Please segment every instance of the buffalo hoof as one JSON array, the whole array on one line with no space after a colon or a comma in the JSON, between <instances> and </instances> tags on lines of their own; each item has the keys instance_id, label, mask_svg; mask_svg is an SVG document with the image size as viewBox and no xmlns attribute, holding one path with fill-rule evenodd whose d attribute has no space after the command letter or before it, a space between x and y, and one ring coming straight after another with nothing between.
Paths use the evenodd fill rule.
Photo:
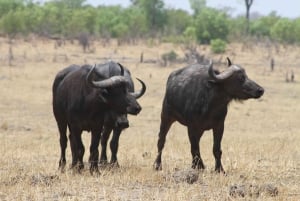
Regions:
<instances>
[{"instance_id":1,"label":"buffalo hoof","mask_svg":"<svg viewBox=\"0 0 300 201\"><path fill-rule=\"evenodd\" d=\"M100 160L99 164L101 168L102 167L105 167L109 165L108 161L106 160Z\"/></svg>"},{"instance_id":2,"label":"buffalo hoof","mask_svg":"<svg viewBox=\"0 0 300 201\"><path fill-rule=\"evenodd\" d=\"M120 166L118 162L119 161L113 161L115 162L111 162L110 165L111 168L119 168Z\"/></svg>"},{"instance_id":3,"label":"buffalo hoof","mask_svg":"<svg viewBox=\"0 0 300 201\"><path fill-rule=\"evenodd\" d=\"M222 166L220 167L216 167L215 170L216 173L224 174L226 177L226 172L224 170Z\"/></svg>"},{"instance_id":4,"label":"buffalo hoof","mask_svg":"<svg viewBox=\"0 0 300 201\"><path fill-rule=\"evenodd\" d=\"M65 169L66 163L61 163L61 162L60 160L59 167L58 168L61 173L64 173L65 171Z\"/></svg>"},{"instance_id":5,"label":"buffalo hoof","mask_svg":"<svg viewBox=\"0 0 300 201\"><path fill-rule=\"evenodd\" d=\"M96 165L91 165L90 170L90 174L92 175L97 174L95 175L100 175L100 173L97 165L95 166Z\"/></svg>"},{"instance_id":6,"label":"buffalo hoof","mask_svg":"<svg viewBox=\"0 0 300 201\"><path fill-rule=\"evenodd\" d=\"M204 170L205 168L204 164L201 162L194 163L193 161L192 166L193 169Z\"/></svg>"},{"instance_id":7,"label":"buffalo hoof","mask_svg":"<svg viewBox=\"0 0 300 201\"><path fill-rule=\"evenodd\" d=\"M157 171L161 171L162 170L162 166L161 163L159 163L155 162L154 165L154 169Z\"/></svg>"},{"instance_id":8,"label":"buffalo hoof","mask_svg":"<svg viewBox=\"0 0 300 201\"><path fill-rule=\"evenodd\" d=\"M79 173L80 175L81 171L85 168L84 167L83 163L77 163L75 164L71 164L70 168L73 172L74 173Z\"/></svg>"}]
</instances>

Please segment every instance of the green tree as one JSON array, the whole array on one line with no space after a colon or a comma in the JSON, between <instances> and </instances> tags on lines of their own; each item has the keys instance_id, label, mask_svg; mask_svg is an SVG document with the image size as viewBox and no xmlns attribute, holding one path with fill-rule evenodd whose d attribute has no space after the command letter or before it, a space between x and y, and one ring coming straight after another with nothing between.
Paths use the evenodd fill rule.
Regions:
<instances>
[{"instance_id":1,"label":"green tree","mask_svg":"<svg viewBox=\"0 0 300 201\"><path fill-rule=\"evenodd\" d=\"M99 34L103 37L111 37L112 35L112 29L115 25L119 24L122 20L122 16L123 10L120 6L103 6L98 8L97 7L96 13L97 11L96 24L96 29Z\"/></svg>"},{"instance_id":2,"label":"green tree","mask_svg":"<svg viewBox=\"0 0 300 201\"><path fill-rule=\"evenodd\" d=\"M6 14L11 11L14 11L18 9L18 8L22 8L24 5L24 0L0 0L0 18Z\"/></svg>"},{"instance_id":3,"label":"green tree","mask_svg":"<svg viewBox=\"0 0 300 201\"><path fill-rule=\"evenodd\" d=\"M292 20L288 18L282 18L278 20L271 29L271 37L276 40L280 42L293 43L297 41L300 35L297 31L296 29L295 22Z\"/></svg>"},{"instance_id":4,"label":"green tree","mask_svg":"<svg viewBox=\"0 0 300 201\"><path fill-rule=\"evenodd\" d=\"M74 9L82 7L83 5L86 1L87 0L53 0L50 2L52 2L58 5L59 6L65 6L69 8Z\"/></svg>"},{"instance_id":5,"label":"green tree","mask_svg":"<svg viewBox=\"0 0 300 201\"><path fill-rule=\"evenodd\" d=\"M221 11L208 7L204 9L196 16L195 23L197 38L198 41L202 43L207 44L209 43L211 39L216 39L218 38L223 40L227 40L227 38L229 31L229 27L228 16L222 11Z\"/></svg>"},{"instance_id":6,"label":"green tree","mask_svg":"<svg viewBox=\"0 0 300 201\"><path fill-rule=\"evenodd\" d=\"M186 30L186 28L192 24L192 18L189 14L189 13L183 10L177 9L170 9L166 11L167 13L167 19L168 19L165 30L168 32L165 34L180 35Z\"/></svg>"},{"instance_id":7,"label":"green tree","mask_svg":"<svg viewBox=\"0 0 300 201\"><path fill-rule=\"evenodd\" d=\"M196 28L192 26L190 26L186 28L183 34L185 41L188 45L191 45L196 42L197 39Z\"/></svg>"},{"instance_id":8,"label":"green tree","mask_svg":"<svg viewBox=\"0 0 300 201\"><path fill-rule=\"evenodd\" d=\"M0 26L3 32L9 36L11 38L13 38L16 34L21 33L23 32L24 28L23 17L20 12L16 12L12 10L10 10L7 14L2 17L0 22Z\"/></svg>"},{"instance_id":9,"label":"green tree","mask_svg":"<svg viewBox=\"0 0 300 201\"><path fill-rule=\"evenodd\" d=\"M147 24L152 36L154 36L155 32L162 31L163 28L167 21L167 18L164 6L164 2L161 0L131 0L133 6L136 6L142 10L145 14L147 20Z\"/></svg>"},{"instance_id":10,"label":"green tree","mask_svg":"<svg viewBox=\"0 0 300 201\"><path fill-rule=\"evenodd\" d=\"M253 35L262 36L266 36L270 37L271 33L270 32L271 29L274 25L280 18L280 17L276 15L276 12L272 12L267 16L265 16L260 18L253 21L250 28L250 33Z\"/></svg>"},{"instance_id":11,"label":"green tree","mask_svg":"<svg viewBox=\"0 0 300 201\"><path fill-rule=\"evenodd\" d=\"M135 7L130 7L126 9L125 9L123 13L122 18L124 24L127 24L128 28L128 34L130 38L140 38L145 36L148 30L147 28L146 21L147 23L146 17L141 10Z\"/></svg>"},{"instance_id":12,"label":"green tree","mask_svg":"<svg viewBox=\"0 0 300 201\"><path fill-rule=\"evenodd\" d=\"M205 8L206 8L206 0L189 0L190 5L194 12L194 15L197 16L201 11L202 10Z\"/></svg>"}]
</instances>

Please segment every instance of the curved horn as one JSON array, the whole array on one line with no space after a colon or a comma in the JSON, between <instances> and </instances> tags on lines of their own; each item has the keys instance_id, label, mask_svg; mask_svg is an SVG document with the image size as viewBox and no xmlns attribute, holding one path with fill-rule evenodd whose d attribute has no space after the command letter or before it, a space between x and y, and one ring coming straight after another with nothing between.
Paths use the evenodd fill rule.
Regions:
<instances>
[{"instance_id":1,"label":"curved horn","mask_svg":"<svg viewBox=\"0 0 300 201\"><path fill-rule=\"evenodd\" d=\"M97 88L107 88L119 86L127 83L129 81L123 76L114 76L112 77L111 77L101 81L92 81L92 85Z\"/></svg>"},{"instance_id":2,"label":"curved horn","mask_svg":"<svg viewBox=\"0 0 300 201\"><path fill-rule=\"evenodd\" d=\"M107 88L117 86L119 86L128 82L126 78L123 76L114 76L101 81L93 81L92 79L92 75L95 71L96 63L89 72L86 78L87 83L94 87L99 88Z\"/></svg>"},{"instance_id":3,"label":"curved horn","mask_svg":"<svg viewBox=\"0 0 300 201\"><path fill-rule=\"evenodd\" d=\"M227 57L228 67L232 65L232 63L230 59L228 58L230 57Z\"/></svg>"},{"instance_id":4,"label":"curved horn","mask_svg":"<svg viewBox=\"0 0 300 201\"><path fill-rule=\"evenodd\" d=\"M120 75L123 76L124 76L124 66L119 63L118 64L120 67L121 71Z\"/></svg>"},{"instance_id":5,"label":"curved horn","mask_svg":"<svg viewBox=\"0 0 300 201\"><path fill-rule=\"evenodd\" d=\"M94 72L96 65L95 63L94 65L90 71L89 72L86 78L86 80L88 84L92 84L92 75Z\"/></svg>"},{"instance_id":6,"label":"curved horn","mask_svg":"<svg viewBox=\"0 0 300 201\"><path fill-rule=\"evenodd\" d=\"M227 79L234 73L235 69L236 68L230 68L226 70L219 74L216 74L213 69L213 64L211 60L210 61L209 67L208 71L209 75L213 80L217 82L221 82Z\"/></svg>"},{"instance_id":7,"label":"curved horn","mask_svg":"<svg viewBox=\"0 0 300 201\"><path fill-rule=\"evenodd\" d=\"M131 93L136 99L137 99L144 95L145 91L146 91L146 87L145 83L141 80L137 78L136 78L142 85L142 89L140 91Z\"/></svg>"}]
</instances>

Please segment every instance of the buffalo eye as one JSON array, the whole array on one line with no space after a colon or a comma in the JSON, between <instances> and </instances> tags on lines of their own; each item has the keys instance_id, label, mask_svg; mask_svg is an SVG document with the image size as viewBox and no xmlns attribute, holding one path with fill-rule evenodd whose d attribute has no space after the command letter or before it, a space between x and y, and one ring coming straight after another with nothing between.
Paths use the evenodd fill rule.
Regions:
<instances>
[{"instance_id":1,"label":"buffalo eye","mask_svg":"<svg viewBox=\"0 0 300 201\"><path fill-rule=\"evenodd\" d=\"M246 76L242 74L240 74L238 78L239 82L241 83L245 82L246 78Z\"/></svg>"}]
</instances>

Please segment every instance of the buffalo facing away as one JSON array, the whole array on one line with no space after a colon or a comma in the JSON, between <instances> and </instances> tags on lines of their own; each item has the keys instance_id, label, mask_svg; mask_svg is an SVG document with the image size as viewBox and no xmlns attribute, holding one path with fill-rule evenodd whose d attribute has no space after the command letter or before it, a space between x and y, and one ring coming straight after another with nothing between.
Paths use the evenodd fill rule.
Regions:
<instances>
[{"instance_id":1,"label":"buffalo facing away","mask_svg":"<svg viewBox=\"0 0 300 201\"><path fill-rule=\"evenodd\" d=\"M246 76L245 70L241 66L232 64L228 57L228 68L224 71L220 73L213 69L212 61L208 66L197 64L191 65L172 72L169 77L167 83L165 96L163 102L161 116L161 121L159 135L157 146L158 150L158 154L154 164L156 170L162 170L161 159L162 151L164 147L166 136L172 124L177 121L186 126L188 131L188 135L191 147L192 161L192 168L204 169L205 167L201 158L199 146L200 139L204 131L211 129L213 130L213 154L215 158L215 171L225 173L221 161L221 144L224 128L224 123L226 116L229 103L233 100L245 100L251 98L258 98L263 95L264 89Z\"/></svg>"},{"instance_id":2,"label":"buffalo facing away","mask_svg":"<svg viewBox=\"0 0 300 201\"><path fill-rule=\"evenodd\" d=\"M136 115L140 112L141 108L136 99L144 94L138 94L133 92L129 92L129 85L128 80L124 75L124 69L121 64L112 61L107 63L93 67L89 65L77 66L79 65L72 65L62 70L56 76L53 85L53 110L60 134L60 139L61 155L59 163L59 167L63 170L66 163L65 153L67 145L67 137L66 132L68 126L70 133L69 137L72 155L72 163L71 167L77 167L79 171L84 167L83 163L84 147L81 137L82 131L87 131L91 132L91 140L89 161L91 164L90 171L98 171L98 163L99 153L98 148L105 117L106 113L113 112L119 115L131 114ZM101 72L101 68L107 66L111 66L120 68L120 75L110 76ZM140 81L143 85L145 84Z\"/></svg>"}]
</instances>

